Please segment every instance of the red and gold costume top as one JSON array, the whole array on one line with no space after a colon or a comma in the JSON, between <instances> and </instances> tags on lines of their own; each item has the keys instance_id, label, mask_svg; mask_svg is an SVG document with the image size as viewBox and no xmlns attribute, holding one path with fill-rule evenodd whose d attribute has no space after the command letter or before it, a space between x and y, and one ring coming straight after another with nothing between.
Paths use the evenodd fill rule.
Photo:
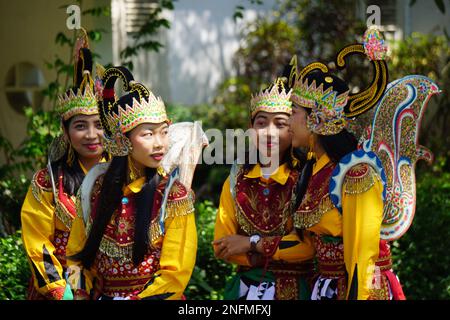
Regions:
<instances>
[{"instance_id":1,"label":"red and gold costume top","mask_svg":"<svg viewBox=\"0 0 450 320\"><path fill-rule=\"evenodd\" d=\"M343 286L345 291L349 288L355 272L358 286L357 299L367 299L370 295L370 285L377 259L379 255L380 231L383 211L382 188L381 180L372 168L366 164L359 164L350 169L344 180L342 201L343 205L342 214L334 207L329 194L329 186L332 173L336 165L331 161L327 155L323 154L314 165L312 176L309 182L307 190L302 202L295 215L294 222L296 228L310 231L314 233L314 242L317 252L320 273L328 276L334 271L342 275L340 271L348 273L347 281ZM330 265L335 265L334 269L330 271ZM348 292L345 292L344 297L348 297Z\"/></svg>"},{"instance_id":2,"label":"red and gold costume top","mask_svg":"<svg viewBox=\"0 0 450 320\"><path fill-rule=\"evenodd\" d=\"M145 182L145 176L136 180L123 188L123 198L121 207L116 210L107 226L99 247L93 267L89 270L84 269L82 273L76 273L70 279L71 287L85 295L93 290L93 298L97 298L101 294L113 297L121 297L135 299L180 299L189 280L195 264L197 241L192 192L188 192L181 182L175 181L171 188L167 198L165 226L165 234L163 234L160 226L161 206L168 178L164 178L158 186L154 196L149 233L150 244L143 260L139 265L135 266L132 261L136 203L136 194L140 192ZM97 211L97 202L102 182L103 176L99 176L92 190L91 197L92 209L89 221L85 227L81 216L76 218L68 246L69 255L81 251L90 231L92 220L95 216ZM70 269L83 268L77 261L69 260ZM87 288L85 292L78 290L83 287Z\"/></svg>"},{"instance_id":3,"label":"red and gold costume top","mask_svg":"<svg viewBox=\"0 0 450 320\"><path fill-rule=\"evenodd\" d=\"M262 236L264 255L273 262L300 263L311 259L314 255L311 239L307 237L301 242L293 227L293 222L290 212L289 204L292 196L292 191L298 177L297 170L290 170L286 163L282 165L267 179L263 177L260 165L256 164L250 171L246 172L240 170L237 174L235 188L235 199L230 191L230 176L224 183L220 199L220 203L216 219L214 240L228 235L239 234L249 236L253 234L258 234ZM246 254L231 256L229 261L242 266L251 266L250 256ZM280 243L290 244L285 246Z\"/></svg>"}]
</instances>

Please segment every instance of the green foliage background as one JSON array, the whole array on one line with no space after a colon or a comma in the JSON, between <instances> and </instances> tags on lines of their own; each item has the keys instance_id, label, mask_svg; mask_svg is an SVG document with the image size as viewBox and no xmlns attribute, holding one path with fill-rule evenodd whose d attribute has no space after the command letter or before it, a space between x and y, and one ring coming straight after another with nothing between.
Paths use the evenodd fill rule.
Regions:
<instances>
[{"instance_id":1,"label":"green foliage background","mask_svg":"<svg viewBox=\"0 0 450 320\"><path fill-rule=\"evenodd\" d=\"M448 253L450 234L450 172L438 176L428 173L423 175L417 185L417 207L413 224L406 234L398 241L394 245L392 249L394 265L394 269L403 286L406 297L413 300L430 299L450 299L450 257Z\"/></svg>"},{"instance_id":2,"label":"green foliage background","mask_svg":"<svg viewBox=\"0 0 450 320\"><path fill-rule=\"evenodd\" d=\"M19 231L5 238L0 238L0 289L0 300L22 300L26 298L26 289L28 285L30 277L30 272L28 263L24 251L20 231Z\"/></svg>"}]
</instances>

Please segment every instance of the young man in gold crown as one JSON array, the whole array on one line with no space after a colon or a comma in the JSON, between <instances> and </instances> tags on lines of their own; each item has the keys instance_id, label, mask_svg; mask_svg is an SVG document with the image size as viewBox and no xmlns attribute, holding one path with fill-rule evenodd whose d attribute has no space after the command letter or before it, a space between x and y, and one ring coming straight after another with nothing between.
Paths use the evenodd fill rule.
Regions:
<instances>
[{"instance_id":1,"label":"young man in gold crown","mask_svg":"<svg viewBox=\"0 0 450 320\"><path fill-rule=\"evenodd\" d=\"M310 290L309 280L312 273L312 264L310 260L314 254L310 239L306 237L301 240L294 231L289 205L298 176L298 170L293 169L301 164L292 154L288 120L292 111L290 99L291 91L287 92L282 82L278 81L269 88L252 97L250 110L251 118L251 128L256 132L256 148L258 152L257 161L252 163L249 154L243 165L233 164L230 175L224 183L220 199L220 205L217 213L213 246L217 257L238 266L236 274L226 288L225 299L262 300L308 299Z\"/></svg>"}]
</instances>

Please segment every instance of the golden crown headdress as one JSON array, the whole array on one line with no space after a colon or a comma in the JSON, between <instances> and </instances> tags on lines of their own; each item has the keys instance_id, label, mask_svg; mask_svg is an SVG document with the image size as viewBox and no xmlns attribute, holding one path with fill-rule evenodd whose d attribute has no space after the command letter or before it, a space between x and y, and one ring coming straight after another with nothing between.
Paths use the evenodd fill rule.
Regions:
<instances>
[{"instance_id":1,"label":"golden crown headdress","mask_svg":"<svg viewBox=\"0 0 450 320\"><path fill-rule=\"evenodd\" d=\"M61 132L52 142L48 151L48 158L50 162L57 161L63 157L69 149L70 143L63 133L63 127L62 122L66 121L76 115L94 115L99 113L97 104L97 100L102 89L102 86L100 78L103 67L97 64L96 68L97 76L95 82L92 77L92 72L93 64L91 51L89 49L88 39L86 31L82 29L83 34L76 41L74 52L74 70L73 87L63 94L59 95L56 109L61 119Z\"/></svg>"},{"instance_id":2,"label":"golden crown headdress","mask_svg":"<svg viewBox=\"0 0 450 320\"><path fill-rule=\"evenodd\" d=\"M101 121L104 131L106 149L114 156L123 156L128 154L131 150L131 141L124 135L142 123L156 123L169 122L164 103L160 97L157 97L142 84L135 81L130 71L124 67L120 67L113 67L106 70L103 79L104 86L102 98L99 105L101 110L100 115ZM117 79L121 79L123 84L123 89L129 93L117 100L114 89L114 85Z\"/></svg>"},{"instance_id":3,"label":"golden crown headdress","mask_svg":"<svg viewBox=\"0 0 450 320\"><path fill-rule=\"evenodd\" d=\"M292 90L286 91L282 78L278 78L269 88L261 91L257 94L252 96L251 100L250 109L251 118L253 118L258 112L262 111L270 113L283 113L292 114L292 107L291 94Z\"/></svg>"},{"instance_id":4,"label":"golden crown headdress","mask_svg":"<svg viewBox=\"0 0 450 320\"><path fill-rule=\"evenodd\" d=\"M371 27L364 35L364 44L355 44L347 46L340 51L336 58L337 69L343 69L347 66L345 59L351 55L363 55L369 58L375 71L371 83L368 87L356 94L350 94L348 90L338 92L333 88L334 83L342 85L342 82L348 87L343 80L332 75L327 65L320 62L314 62L298 71L296 55L291 61L292 68L289 83L293 88L291 99L295 104L313 110L308 118L308 127L315 132L322 135L333 135L345 128L347 120L363 113L375 106L386 88L388 79L387 63L382 59L386 57L381 52L386 52L386 48L379 32L375 27ZM320 83L310 79L313 73L322 75ZM374 41L379 41L378 46ZM366 40L370 37L370 41Z\"/></svg>"},{"instance_id":5,"label":"golden crown headdress","mask_svg":"<svg viewBox=\"0 0 450 320\"><path fill-rule=\"evenodd\" d=\"M97 101L97 91L102 89L100 84L94 82L92 75L93 64L91 52L89 48L88 39L86 31L82 29L83 33L76 41L74 56L74 80L73 87L63 94L58 96L57 112L59 113L63 121L65 121L78 114L90 115L94 114L98 114Z\"/></svg>"}]
</instances>

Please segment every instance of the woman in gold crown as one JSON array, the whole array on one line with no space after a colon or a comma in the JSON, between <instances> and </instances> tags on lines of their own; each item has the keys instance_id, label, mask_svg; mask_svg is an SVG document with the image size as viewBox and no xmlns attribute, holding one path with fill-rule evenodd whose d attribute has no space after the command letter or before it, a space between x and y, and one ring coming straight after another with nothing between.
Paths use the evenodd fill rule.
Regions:
<instances>
[{"instance_id":1,"label":"woman in gold crown","mask_svg":"<svg viewBox=\"0 0 450 320\"><path fill-rule=\"evenodd\" d=\"M31 185L23 205L21 215L23 242L31 266L32 276L28 297L30 299L70 299L71 294L70 290L65 290L66 286L65 272L66 268L66 247L73 220L76 216L75 197L84 177L91 167L98 163L103 158L102 136L103 132L101 127L94 87L94 82L91 75L92 69L92 57L87 45L86 36L78 39L75 61L75 68L74 87L59 98L59 112L61 120L63 134L56 138L49 149L49 164L47 168L38 171L34 174Z\"/></svg>"},{"instance_id":2,"label":"woman in gold crown","mask_svg":"<svg viewBox=\"0 0 450 320\"><path fill-rule=\"evenodd\" d=\"M291 120L292 146L309 148L306 164L296 187L296 200L294 204L294 224L300 236L312 235L314 244L319 275L315 282L311 298L315 300L334 299L405 299L401 287L397 279L393 274L389 248L386 242L379 239L383 216L383 185L380 174L375 169L380 163L375 160L375 155L358 150L356 137L347 130L347 121L376 105L387 85L387 69L384 61L375 59L371 62L375 70L374 80L368 88L355 95L350 94L348 86L344 81L329 72L327 66L321 63L313 63L305 67L295 80L292 97L293 111ZM351 54L364 54L363 45L353 45L343 49L338 55L337 64L342 69L345 65L345 57ZM335 175L342 173L342 181L335 181ZM340 205L335 199L341 199ZM361 161L355 161L360 156Z\"/></svg>"},{"instance_id":3,"label":"woman in gold crown","mask_svg":"<svg viewBox=\"0 0 450 320\"><path fill-rule=\"evenodd\" d=\"M293 189L298 177L298 170L293 169L301 165L291 151L291 140L288 123L291 112L290 91L285 89L282 82L277 81L274 85L253 97L250 110L252 128L256 134L256 161L252 162L251 154L247 154L243 165L234 164L228 177L223 186L215 225L214 250L217 257L231 263L238 265L237 273L226 288L225 299L258 300L288 300L309 298L310 287L309 280L312 274L312 258L314 253L309 236L300 241L293 227L293 222L288 204L292 197Z\"/></svg>"},{"instance_id":4,"label":"woman in gold crown","mask_svg":"<svg viewBox=\"0 0 450 320\"><path fill-rule=\"evenodd\" d=\"M163 102L141 84L134 81L130 72L125 67L114 67L106 70L103 80L104 84L103 97L99 107L106 140L106 148L113 156L110 164L101 164L92 170L83 183L79 199L79 214L74 223L67 251L69 262L69 281L76 299L180 299L193 271L197 247L197 240L192 193L178 180L174 172L168 174L161 168L161 163L168 150L168 137L169 123ZM114 90L116 79L122 79L127 94L116 101Z\"/></svg>"}]
</instances>

